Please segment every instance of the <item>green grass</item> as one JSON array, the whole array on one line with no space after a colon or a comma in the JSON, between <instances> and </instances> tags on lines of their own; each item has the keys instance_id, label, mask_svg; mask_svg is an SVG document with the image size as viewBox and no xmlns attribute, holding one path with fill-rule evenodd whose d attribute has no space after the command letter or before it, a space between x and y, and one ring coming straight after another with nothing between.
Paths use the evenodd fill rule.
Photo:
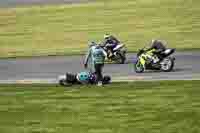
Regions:
<instances>
[{"instance_id":1,"label":"green grass","mask_svg":"<svg viewBox=\"0 0 200 133\"><path fill-rule=\"evenodd\" d=\"M79 133L162 133L196 133L200 132L200 96L200 85L199 81L170 81L168 82L142 82L115 84L101 88L94 86L77 86L70 88L66 88L48 85L37 85L33 86L27 85L0 85L0 132L3 133Z\"/></svg>"},{"instance_id":2,"label":"green grass","mask_svg":"<svg viewBox=\"0 0 200 133\"><path fill-rule=\"evenodd\" d=\"M51 55L76 54L84 53L87 48L87 44L89 40L101 41L104 33L112 33L121 39L123 43L127 45L129 51L136 51L137 49L142 47L149 42L152 38L156 38L165 40L169 43L169 47L174 47L181 50L194 49L200 49L200 41L199 37L200 31L200 10L199 6L200 2L199 0L126 0L122 1L120 0L97 0L96 2L90 3L70 5L44 6L37 6L17 8L0 9L0 57L31 56Z\"/></svg>"}]
</instances>

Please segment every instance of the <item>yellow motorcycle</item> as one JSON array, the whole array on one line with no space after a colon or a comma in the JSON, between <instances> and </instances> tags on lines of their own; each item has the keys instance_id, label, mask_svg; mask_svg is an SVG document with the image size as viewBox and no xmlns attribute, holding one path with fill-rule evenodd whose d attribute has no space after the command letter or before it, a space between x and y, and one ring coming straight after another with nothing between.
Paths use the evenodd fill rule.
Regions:
<instances>
[{"instance_id":1,"label":"yellow motorcycle","mask_svg":"<svg viewBox=\"0 0 200 133\"><path fill-rule=\"evenodd\" d=\"M173 70L175 62L175 57L171 56L175 51L175 49L168 49L156 54L159 54L159 59L155 54L155 49L153 49L149 51L147 51L143 48L138 51L136 59L134 61L134 68L136 73L141 73L145 71L146 70L160 70L165 72L169 72ZM156 61L156 62L153 61L157 60Z\"/></svg>"}]
</instances>

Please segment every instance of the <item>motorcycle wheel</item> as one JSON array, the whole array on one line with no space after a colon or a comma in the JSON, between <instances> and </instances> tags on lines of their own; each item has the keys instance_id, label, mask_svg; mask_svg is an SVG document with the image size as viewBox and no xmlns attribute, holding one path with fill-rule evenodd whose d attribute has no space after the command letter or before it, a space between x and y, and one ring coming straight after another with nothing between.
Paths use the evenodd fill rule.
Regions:
<instances>
[{"instance_id":1,"label":"motorcycle wheel","mask_svg":"<svg viewBox=\"0 0 200 133\"><path fill-rule=\"evenodd\" d=\"M144 68L142 64L138 61L134 64L134 69L136 73L143 73L144 72Z\"/></svg>"},{"instance_id":2,"label":"motorcycle wheel","mask_svg":"<svg viewBox=\"0 0 200 133\"><path fill-rule=\"evenodd\" d=\"M169 72L173 70L174 66L174 59L170 58L165 58L161 63L161 70L165 72Z\"/></svg>"},{"instance_id":3,"label":"motorcycle wheel","mask_svg":"<svg viewBox=\"0 0 200 133\"><path fill-rule=\"evenodd\" d=\"M125 55L120 54L122 53L117 53L115 59L116 57L116 63L119 64L124 64L126 60L126 59Z\"/></svg>"}]
</instances>

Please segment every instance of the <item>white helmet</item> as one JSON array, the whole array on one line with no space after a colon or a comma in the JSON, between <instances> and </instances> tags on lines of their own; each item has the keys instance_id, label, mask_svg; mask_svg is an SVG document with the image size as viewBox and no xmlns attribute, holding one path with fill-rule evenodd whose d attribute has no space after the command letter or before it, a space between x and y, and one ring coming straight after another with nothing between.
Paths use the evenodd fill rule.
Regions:
<instances>
[{"instance_id":1,"label":"white helmet","mask_svg":"<svg viewBox=\"0 0 200 133\"><path fill-rule=\"evenodd\" d=\"M152 45L156 43L157 43L158 40L156 39L152 39L151 44Z\"/></svg>"},{"instance_id":2,"label":"white helmet","mask_svg":"<svg viewBox=\"0 0 200 133\"><path fill-rule=\"evenodd\" d=\"M92 41L89 43L89 47L91 47L97 45L94 41Z\"/></svg>"},{"instance_id":3,"label":"white helmet","mask_svg":"<svg viewBox=\"0 0 200 133\"><path fill-rule=\"evenodd\" d=\"M152 39L151 44L154 44L156 40L154 39Z\"/></svg>"},{"instance_id":4,"label":"white helmet","mask_svg":"<svg viewBox=\"0 0 200 133\"><path fill-rule=\"evenodd\" d=\"M106 39L110 37L110 35L109 34L105 34L104 37L104 39Z\"/></svg>"}]
</instances>

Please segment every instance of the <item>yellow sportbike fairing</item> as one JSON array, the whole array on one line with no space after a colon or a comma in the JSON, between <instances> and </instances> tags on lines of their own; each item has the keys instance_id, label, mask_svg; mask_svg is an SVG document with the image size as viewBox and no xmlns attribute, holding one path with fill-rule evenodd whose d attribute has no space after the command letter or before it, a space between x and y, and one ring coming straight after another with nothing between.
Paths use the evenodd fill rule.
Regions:
<instances>
[{"instance_id":1,"label":"yellow sportbike fairing","mask_svg":"<svg viewBox=\"0 0 200 133\"><path fill-rule=\"evenodd\" d=\"M139 57L139 61L143 66L144 68L146 62L145 58L146 60L146 56L147 55L143 54Z\"/></svg>"},{"instance_id":2,"label":"yellow sportbike fairing","mask_svg":"<svg viewBox=\"0 0 200 133\"><path fill-rule=\"evenodd\" d=\"M154 49L151 50L146 52L147 55L152 56L153 56L153 52L156 50Z\"/></svg>"},{"instance_id":3,"label":"yellow sportbike fairing","mask_svg":"<svg viewBox=\"0 0 200 133\"><path fill-rule=\"evenodd\" d=\"M146 60L149 60L147 59L152 58L153 54L153 52L156 50L154 49L151 50L147 52L142 54L139 58L140 63L144 66L142 67L145 67Z\"/></svg>"}]
</instances>

